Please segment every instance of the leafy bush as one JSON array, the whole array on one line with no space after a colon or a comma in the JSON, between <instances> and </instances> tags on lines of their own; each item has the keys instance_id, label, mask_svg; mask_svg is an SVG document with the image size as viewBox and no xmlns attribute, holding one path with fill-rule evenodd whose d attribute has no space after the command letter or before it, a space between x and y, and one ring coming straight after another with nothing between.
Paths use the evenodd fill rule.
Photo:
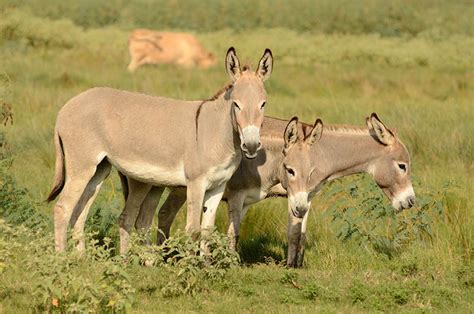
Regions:
<instances>
[{"instance_id":1,"label":"leafy bush","mask_svg":"<svg viewBox=\"0 0 474 314\"><path fill-rule=\"evenodd\" d=\"M25 11L15 9L6 11L2 13L3 17L0 21L0 39L7 40L20 40L25 45L33 47L42 47L46 48L50 47L73 48L80 42L81 33L81 29L73 24L70 20L63 19L55 21L47 20L33 16Z\"/></svg>"},{"instance_id":2,"label":"leafy bush","mask_svg":"<svg viewBox=\"0 0 474 314\"><path fill-rule=\"evenodd\" d=\"M172 0L148 0L132 1L116 0L107 2L88 0L66 2L58 0L34 1L2 0L0 4L0 8L19 7L26 7L39 16L54 19L69 19L76 24L86 28L100 27L117 24L127 28L134 27L144 27L161 30L172 29L182 29L198 31L214 31L229 28L240 30L252 28L286 28L298 31L359 34L364 33L376 33L386 36L416 35L421 33L464 34L473 34L472 24L473 8L469 4L461 2L430 1L426 0L416 2L372 0L357 1L343 0L335 1L325 0L315 1L301 0L289 1L246 0L235 2L216 0L205 1L191 0L177 2Z\"/></svg>"},{"instance_id":3,"label":"leafy bush","mask_svg":"<svg viewBox=\"0 0 474 314\"><path fill-rule=\"evenodd\" d=\"M324 197L334 201L328 212L332 217L333 224L337 233L337 237L345 241L351 239L363 246L371 247L376 251L384 254L391 258L396 254L400 253L405 246L415 241L429 239L433 236L431 226L432 216L441 214L443 209L440 193L426 194L419 193L416 207L399 214L396 214L391 206L387 205L381 192L375 185L367 180L363 180L360 184L337 182L332 183Z\"/></svg>"},{"instance_id":4,"label":"leafy bush","mask_svg":"<svg viewBox=\"0 0 474 314\"><path fill-rule=\"evenodd\" d=\"M168 275L167 283L161 290L163 296L168 297L175 297L181 295L193 295L206 289L209 283L217 280L223 281L228 270L239 265L239 257L237 253L228 249L227 246L228 240L226 236L216 232L211 233L205 240L208 249L203 250L199 242L193 241L191 237L179 231L177 234L167 240L160 246L152 245L142 246L143 242L147 242L148 235L138 235L134 236L132 247L128 255L130 261L142 265L162 267L165 268Z\"/></svg>"},{"instance_id":5,"label":"leafy bush","mask_svg":"<svg viewBox=\"0 0 474 314\"><path fill-rule=\"evenodd\" d=\"M22 256L26 257L25 263L35 285L33 290L38 309L46 311L58 310L62 312L75 312L92 311L100 309L109 309L113 311L121 311L130 308L134 300L135 291L131 284L130 278L119 259L110 258L112 251L108 243L102 246L91 240L92 243L84 254L59 254L54 251L53 242L48 233L41 231L36 233L29 243L22 243ZM18 236L23 242L30 237L19 232Z\"/></svg>"}]
</instances>

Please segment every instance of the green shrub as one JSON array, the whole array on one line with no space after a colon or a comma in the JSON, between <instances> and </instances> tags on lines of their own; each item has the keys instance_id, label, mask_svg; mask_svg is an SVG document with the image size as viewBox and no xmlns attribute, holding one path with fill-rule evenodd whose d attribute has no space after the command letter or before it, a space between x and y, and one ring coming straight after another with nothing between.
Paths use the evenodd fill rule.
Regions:
<instances>
[{"instance_id":1,"label":"green shrub","mask_svg":"<svg viewBox=\"0 0 474 314\"><path fill-rule=\"evenodd\" d=\"M159 30L178 29L200 31L214 31L229 28L237 30L244 30L254 28L286 28L298 31L326 33L344 33L351 34L376 33L386 36L398 36L423 34L473 34L472 21L474 10L468 3L424 0L415 2L411 1L399 1L365 0L361 1L341 0L337 1L323 0L316 1L302 0L287 1L247 0L236 2L217 0L204 1L188 0L178 2L171 0L150 0L128 1L121 0L105 1L82 0L71 2L57 0L35 1L1 0L0 9L12 7L28 8L38 16L54 19L69 19L76 24L86 28L94 28L117 24L123 27L145 27Z\"/></svg>"},{"instance_id":2,"label":"green shrub","mask_svg":"<svg viewBox=\"0 0 474 314\"><path fill-rule=\"evenodd\" d=\"M442 197L440 193L428 194L431 192L418 193L417 206L400 214L396 214L392 207L385 201L385 197L375 184L366 180L359 180L357 184L352 182L345 183L343 181L332 183L324 197L326 201L333 200L332 207L331 205L327 214L332 216L333 225L337 233L337 237L345 241L354 240L362 246L371 247L376 251L384 254L391 258L395 255L400 253L404 247L416 241L432 239L433 233L431 225L433 217L439 216L444 208L440 201Z\"/></svg>"},{"instance_id":3,"label":"green shrub","mask_svg":"<svg viewBox=\"0 0 474 314\"><path fill-rule=\"evenodd\" d=\"M70 20L64 19L53 21L36 17L24 11L15 9L2 12L2 18L0 21L0 40L20 40L24 45L36 48L48 48L52 47L67 48L74 48L81 40L81 29L73 24Z\"/></svg>"},{"instance_id":4,"label":"green shrub","mask_svg":"<svg viewBox=\"0 0 474 314\"><path fill-rule=\"evenodd\" d=\"M237 253L227 249L228 238L225 236L216 232L205 238L208 250L202 250L199 242L193 241L190 237L183 233L178 232L176 235L166 240L162 247L165 253L166 267L170 274L168 283L161 291L164 297L173 297L185 294L193 295L201 291L206 290L209 282L224 280L226 272L239 264L239 257Z\"/></svg>"}]
</instances>

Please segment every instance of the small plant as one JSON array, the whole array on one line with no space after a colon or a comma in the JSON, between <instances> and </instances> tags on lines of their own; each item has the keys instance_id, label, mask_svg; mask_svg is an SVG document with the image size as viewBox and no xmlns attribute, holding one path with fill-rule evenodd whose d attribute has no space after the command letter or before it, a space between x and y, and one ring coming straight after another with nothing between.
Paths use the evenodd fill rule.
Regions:
<instances>
[{"instance_id":1,"label":"small plant","mask_svg":"<svg viewBox=\"0 0 474 314\"><path fill-rule=\"evenodd\" d=\"M314 283L311 283L303 288L303 295L306 299L313 300L314 300L320 297L322 293L321 288L320 286Z\"/></svg>"},{"instance_id":2,"label":"small plant","mask_svg":"<svg viewBox=\"0 0 474 314\"><path fill-rule=\"evenodd\" d=\"M209 250L202 250L199 243L193 240L185 234L179 232L176 236L170 238L164 242L163 247L166 262L164 265L171 274L167 285L161 289L162 293L164 297L172 297L187 294L194 295L198 292L206 289L206 282L218 280L223 280L226 273L229 269L239 264L239 258L237 253L227 249L227 245L228 241L227 237L216 232L211 233L211 235L205 239Z\"/></svg>"},{"instance_id":3,"label":"small plant","mask_svg":"<svg viewBox=\"0 0 474 314\"><path fill-rule=\"evenodd\" d=\"M38 309L49 311L57 309L62 312L78 312L102 309L109 309L113 311L121 311L130 308L133 303L135 291L131 284L130 279L120 259L110 258L112 251L107 240L105 245L99 246L92 240L85 253L61 254L56 253L51 245L51 239L43 237L38 240L30 250L34 250L34 256L27 264L36 285L34 295L38 302ZM92 238L93 234L88 236Z\"/></svg>"},{"instance_id":4,"label":"small plant","mask_svg":"<svg viewBox=\"0 0 474 314\"><path fill-rule=\"evenodd\" d=\"M366 180L362 180L357 183L334 182L326 194L326 200L334 200L329 212L332 217L333 225L337 232L337 237L344 241L355 240L359 245L371 247L375 251L386 255L390 258L401 252L402 248L416 240L431 239L433 233L431 229L431 216L442 213L442 205L438 200L442 198L438 195L426 194L418 199L419 207L408 210L400 214L396 214L390 205L386 205L385 198L376 186Z\"/></svg>"},{"instance_id":5,"label":"small plant","mask_svg":"<svg viewBox=\"0 0 474 314\"><path fill-rule=\"evenodd\" d=\"M298 274L296 271L292 270L286 270L283 274L280 280L281 283L286 284L290 284L294 287L298 289L302 288L297 284Z\"/></svg>"}]
</instances>

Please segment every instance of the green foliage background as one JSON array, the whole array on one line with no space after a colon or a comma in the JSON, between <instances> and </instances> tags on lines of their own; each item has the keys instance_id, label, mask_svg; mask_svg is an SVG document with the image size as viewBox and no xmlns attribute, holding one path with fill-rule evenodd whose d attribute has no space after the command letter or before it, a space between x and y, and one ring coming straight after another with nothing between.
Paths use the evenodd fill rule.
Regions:
<instances>
[{"instance_id":1,"label":"green foliage background","mask_svg":"<svg viewBox=\"0 0 474 314\"><path fill-rule=\"evenodd\" d=\"M0 195L0 312L39 310L79 311L87 309L119 311L171 311L180 310L285 312L405 311L467 312L473 305L473 211L474 57L474 5L473 1L262 1L106 1L0 1L0 104L1 130ZM179 214L169 247L142 247L138 239L126 264L113 256L118 237L117 218L123 205L119 183L115 173L105 182L86 226L92 234L86 259L70 255L58 256L52 252L51 205L43 202L52 182L54 165L53 130L57 111L69 98L92 86L106 86L183 99L202 99L210 96L228 81L222 65L206 70L189 70L170 66L142 67L133 76L126 71L128 60L127 40L130 30L139 27L193 32L222 61L227 48L234 45L242 59L256 63L264 48L271 47L275 56L274 73L266 85L269 97L266 115L287 118L296 115L309 123L320 117L326 123L363 124L365 117L374 111L397 132L412 154L414 186L419 200L415 208L395 216L386 199L368 176L360 175L331 182L314 200L310 215L305 269L289 271L283 267L286 237L286 199L271 199L253 206L244 222L240 252L242 267L232 267L236 262L223 247L224 238L214 239L221 264L214 264L188 253L198 249L176 230L184 226L184 210ZM162 259L171 247L183 256L182 262ZM218 216L218 230L224 231L227 220L223 204ZM151 263L156 267L140 266Z\"/></svg>"}]
</instances>

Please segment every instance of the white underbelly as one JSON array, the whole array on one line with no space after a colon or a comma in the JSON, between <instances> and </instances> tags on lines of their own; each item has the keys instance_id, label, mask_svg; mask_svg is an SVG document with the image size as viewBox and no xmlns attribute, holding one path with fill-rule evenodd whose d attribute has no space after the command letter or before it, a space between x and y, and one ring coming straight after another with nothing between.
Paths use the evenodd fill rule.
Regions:
<instances>
[{"instance_id":1,"label":"white underbelly","mask_svg":"<svg viewBox=\"0 0 474 314\"><path fill-rule=\"evenodd\" d=\"M110 160L111 163L122 173L136 180L154 185L175 186L185 186L186 184L184 166L182 162L173 167L166 167L154 164L150 164L142 161L134 162L122 160Z\"/></svg>"}]
</instances>

